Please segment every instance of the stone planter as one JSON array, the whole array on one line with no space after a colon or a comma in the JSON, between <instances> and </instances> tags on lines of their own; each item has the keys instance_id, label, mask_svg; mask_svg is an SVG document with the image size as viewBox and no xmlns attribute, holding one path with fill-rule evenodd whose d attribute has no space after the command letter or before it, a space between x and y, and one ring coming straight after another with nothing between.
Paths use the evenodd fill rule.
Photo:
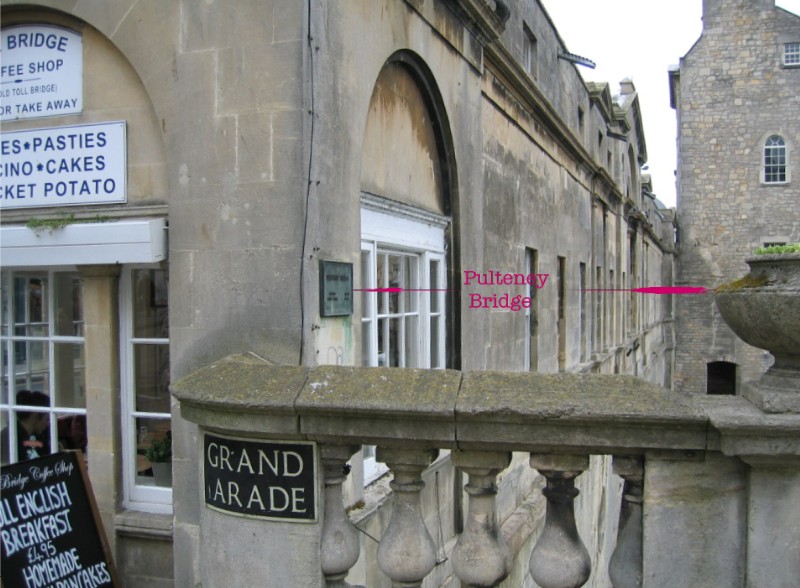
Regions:
<instances>
[{"instance_id":1,"label":"stone planter","mask_svg":"<svg viewBox=\"0 0 800 588\"><path fill-rule=\"evenodd\" d=\"M717 306L723 318L732 330L746 343L769 351L775 358L774 364L757 382L744 385L741 393L766 412L787 412L800 413L800 253L753 256L746 260L751 270L747 276L718 288L715 295Z\"/></svg>"}]
</instances>

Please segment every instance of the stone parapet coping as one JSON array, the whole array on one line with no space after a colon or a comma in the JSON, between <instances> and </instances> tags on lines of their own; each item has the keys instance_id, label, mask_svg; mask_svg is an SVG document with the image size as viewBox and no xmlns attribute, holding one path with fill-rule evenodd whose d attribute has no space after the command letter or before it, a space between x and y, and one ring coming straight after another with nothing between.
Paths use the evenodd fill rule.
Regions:
<instances>
[{"instance_id":1,"label":"stone parapet coping","mask_svg":"<svg viewBox=\"0 0 800 588\"><path fill-rule=\"evenodd\" d=\"M731 454L800 456L800 416L777 417L763 414L742 397L702 397L682 395L632 376L589 374L553 374L326 366L275 366L246 355L228 357L178 380L172 387L183 417L208 429L248 436L301 439L338 444L372 444L380 446L570 453L640 454L650 450L696 451L719 450Z\"/></svg>"}]
</instances>

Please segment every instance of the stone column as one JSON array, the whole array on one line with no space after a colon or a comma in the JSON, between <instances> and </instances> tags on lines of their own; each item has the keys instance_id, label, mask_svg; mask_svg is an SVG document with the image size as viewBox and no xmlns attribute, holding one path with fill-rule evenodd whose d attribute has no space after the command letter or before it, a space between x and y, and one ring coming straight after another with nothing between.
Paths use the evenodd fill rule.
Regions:
<instances>
[{"instance_id":1,"label":"stone column","mask_svg":"<svg viewBox=\"0 0 800 588\"><path fill-rule=\"evenodd\" d=\"M350 569L358 560L360 549L359 538L357 532L344 509L342 498L342 484L350 471L346 463L360 448L359 446L326 445L319 447L325 477L324 518L321 539L321 559L322 571L329 588L350 586L343 581Z\"/></svg>"},{"instance_id":2,"label":"stone column","mask_svg":"<svg viewBox=\"0 0 800 588\"><path fill-rule=\"evenodd\" d=\"M642 584L642 502L644 475L642 457L615 457L613 463L614 473L622 477L625 481L618 530L616 547L609 562L609 576L615 588L641 588Z\"/></svg>"},{"instance_id":3,"label":"stone column","mask_svg":"<svg viewBox=\"0 0 800 588\"><path fill-rule=\"evenodd\" d=\"M113 519L121 488L119 476L121 469L121 458L119 366L119 338L118 295L120 266L116 265L81 266L80 271L83 281L83 306L86 365L85 369L88 448L88 471L106 533L113 553L115 540Z\"/></svg>"},{"instance_id":4,"label":"stone column","mask_svg":"<svg viewBox=\"0 0 800 588\"><path fill-rule=\"evenodd\" d=\"M750 466L747 534L748 538L747 553L747 588L771 587L776 588L790 588L800 580L800 462L796 458L793 464L789 459L744 458Z\"/></svg>"},{"instance_id":5,"label":"stone column","mask_svg":"<svg viewBox=\"0 0 800 588\"><path fill-rule=\"evenodd\" d=\"M485 587L497 586L510 572L511 558L498 524L495 501L497 490L495 483L496 476L510 464L510 454L497 452L458 451L451 454L453 465L466 472L470 477L465 489L469 497L469 508L464 531L459 538L452 555L454 570L459 579L468 586Z\"/></svg>"},{"instance_id":6,"label":"stone column","mask_svg":"<svg viewBox=\"0 0 800 588\"><path fill-rule=\"evenodd\" d=\"M547 484L543 491L547 501L545 526L531 554L529 566L532 578L543 588L577 588L584 585L591 575L591 561L587 550L580 537L576 526L573 500L580 493L575 486L575 478L589 467L589 455L532 455L529 464L546 478Z\"/></svg>"},{"instance_id":7,"label":"stone column","mask_svg":"<svg viewBox=\"0 0 800 588\"><path fill-rule=\"evenodd\" d=\"M377 460L386 463L395 477L390 485L394 492L392 517L379 545L377 554L378 564L383 572L392 579L392 588L417 588L434 567L436 560L436 547L425 525L421 512L420 493L426 484L421 480L422 471L435 459L438 452L435 450L386 448L378 447Z\"/></svg>"}]
</instances>

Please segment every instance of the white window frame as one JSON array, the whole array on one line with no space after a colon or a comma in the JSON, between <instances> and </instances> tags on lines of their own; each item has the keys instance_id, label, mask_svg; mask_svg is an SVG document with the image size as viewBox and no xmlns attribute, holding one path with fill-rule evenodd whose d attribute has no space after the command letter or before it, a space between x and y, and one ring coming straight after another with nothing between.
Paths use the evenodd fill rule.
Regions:
<instances>
[{"instance_id":1,"label":"white window frame","mask_svg":"<svg viewBox=\"0 0 800 588\"><path fill-rule=\"evenodd\" d=\"M6 329L0 336L2 352L6 354L5 363L9 373L3 374L8 384L7 402L0 401L0 410L7 415L9 438L8 456L11 463L16 463L19 458L17 454L17 443L13 441L17 438L17 423L16 415L17 411L48 413L50 421L50 449L52 454L58 451L58 416L81 415L86 417L87 411L84 403L84 408L66 407L52 403L58 400L57 389L57 379L53 362L56 344L76 344L85 345L85 336L56 335L53 320L56 316L53 284L55 273L75 273L75 267L63 266L55 269L43 267L17 268L2 271L2 287L8 289L6 301L7 305L0 312L8 313ZM51 407L45 407L16 405L16 394L18 390L16 384L17 375L16 370L12 371L14 364L14 348L17 343L45 343L48 349L47 390L41 390L51 398ZM18 274L46 274L49 286L47 292L48 336L27 335L17 335L13 334L15 308L14 289L14 279ZM31 388L28 384L22 389Z\"/></svg>"},{"instance_id":2,"label":"white window frame","mask_svg":"<svg viewBox=\"0 0 800 588\"><path fill-rule=\"evenodd\" d=\"M784 43L783 48L783 63L784 67L800 67L800 42L792 42Z\"/></svg>"},{"instance_id":3,"label":"white window frame","mask_svg":"<svg viewBox=\"0 0 800 588\"><path fill-rule=\"evenodd\" d=\"M384 253L416 256L417 275L412 278L411 285L422 292L414 292L418 316L416 358L405 362L407 367L433 368L446 368L446 304L445 289L447 285L446 248L445 229L450 219L373 196L362 196L361 223L361 252L369 258L367 275L361 275L361 288L377 288L377 255ZM372 292L362 298L362 325L369 323L369 340L361 342L368 347L366 358L369 366L378 366L378 329L379 319L377 298L380 294ZM376 461L374 447L366 445L362 451L365 486L389 470L385 465ZM438 321L438 353L435 361L431 361L431 321ZM432 262L438 264L435 283L438 291L431 294L424 291L432 288L430 270ZM436 297L438 312L432 312L431 295Z\"/></svg>"},{"instance_id":4,"label":"white window frame","mask_svg":"<svg viewBox=\"0 0 800 588\"><path fill-rule=\"evenodd\" d=\"M137 458L137 439L136 418L161 418L171 420L171 413L154 413L137 411L134 362L134 349L136 344L169 344L169 338L133 338L133 306L132 275L134 270L143 269L162 269L159 265L147 265L127 265L123 267L120 282L119 300L120 308L120 334L121 422L120 429L122 437L123 469L122 473L124 493L123 506L129 509L155 513L172 514L172 488L136 484L135 465Z\"/></svg>"},{"instance_id":5,"label":"white window frame","mask_svg":"<svg viewBox=\"0 0 800 588\"><path fill-rule=\"evenodd\" d=\"M789 160L790 150L789 143L783 135L776 133L771 133L765 137L761 143L761 183L769 186L789 184L791 179L790 172ZM783 151L783 171L784 179L780 180L772 180L768 179L767 171L768 167L780 168L780 165L768 163L768 159L772 152ZM780 139L780 144L769 144L774 138Z\"/></svg>"}]
</instances>

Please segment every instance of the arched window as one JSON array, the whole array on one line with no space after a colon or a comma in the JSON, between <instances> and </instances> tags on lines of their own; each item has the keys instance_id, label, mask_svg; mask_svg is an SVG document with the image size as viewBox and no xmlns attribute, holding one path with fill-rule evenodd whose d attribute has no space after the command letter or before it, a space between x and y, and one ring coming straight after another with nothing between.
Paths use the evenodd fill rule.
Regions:
<instances>
[{"instance_id":1,"label":"arched window","mask_svg":"<svg viewBox=\"0 0 800 588\"><path fill-rule=\"evenodd\" d=\"M772 135L765 141L764 148L764 174L763 179L764 183L783 183L787 182L787 153L786 144L783 138L777 135Z\"/></svg>"}]
</instances>

